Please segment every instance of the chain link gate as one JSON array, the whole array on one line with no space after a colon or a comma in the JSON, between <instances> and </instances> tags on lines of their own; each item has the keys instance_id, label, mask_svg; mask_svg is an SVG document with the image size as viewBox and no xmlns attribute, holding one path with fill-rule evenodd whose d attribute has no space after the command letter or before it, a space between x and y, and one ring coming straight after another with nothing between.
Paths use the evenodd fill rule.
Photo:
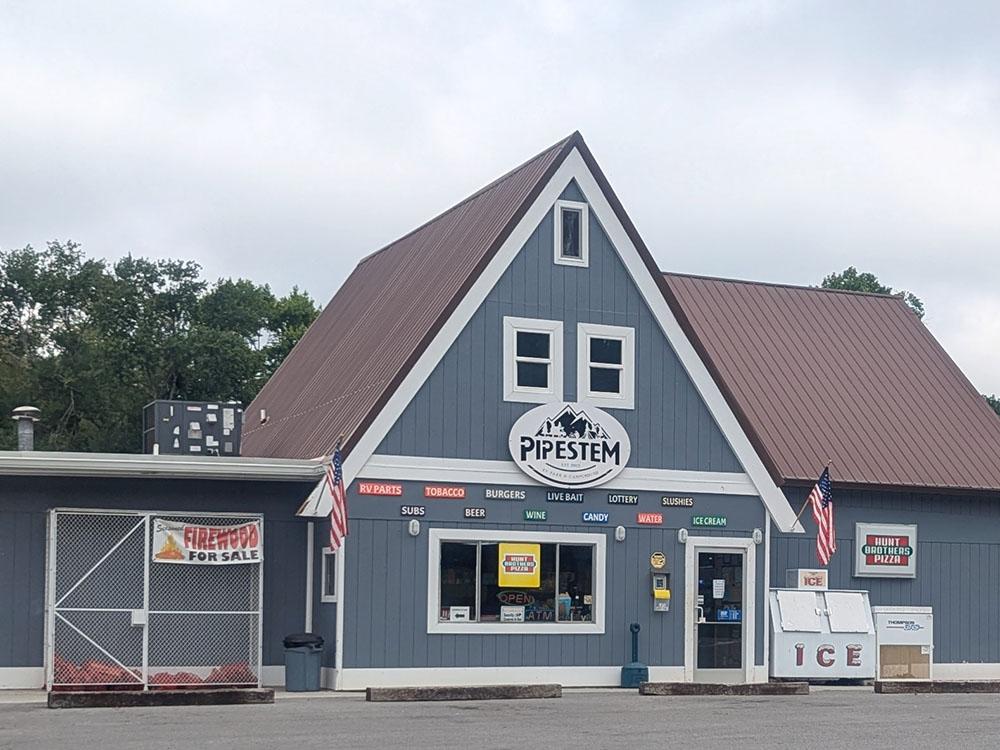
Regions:
<instances>
[{"instance_id":1,"label":"chain link gate","mask_svg":"<svg viewBox=\"0 0 1000 750\"><path fill-rule=\"evenodd\" d=\"M46 677L49 690L183 688L228 686L259 687L262 656L262 604L263 566L261 561L232 564L173 564L153 560L156 521L207 527L234 527L259 522L262 536L262 516L253 514L197 514L59 509L50 511L47 565Z\"/></svg>"}]
</instances>

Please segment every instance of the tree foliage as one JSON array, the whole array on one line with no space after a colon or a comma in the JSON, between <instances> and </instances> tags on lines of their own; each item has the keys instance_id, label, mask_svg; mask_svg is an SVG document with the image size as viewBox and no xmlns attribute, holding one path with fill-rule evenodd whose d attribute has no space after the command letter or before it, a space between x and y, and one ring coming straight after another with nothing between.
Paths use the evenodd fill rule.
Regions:
<instances>
[{"instance_id":1,"label":"tree foliage","mask_svg":"<svg viewBox=\"0 0 1000 750\"><path fill-rule=\"evenodd\" d=\"M852 266L839 273L830 274L823 279L821 286L825 288L885 294L894 294L893 288L883 284L872 274L866 272L862 273ZM895 293L901 295L906 303L921 320L926 312L922 301L910 292L901 291ZM996 414L1000 415L1000 398L996 395L981 394Z\"/></svg>"},{"instance_id":2,"label":"tree foliage","mask_svg":"<svg viewBox=\"0 0 1000 750\"><path fill-rule=\"evenodd\" d=\"M243 279L220 279L212 285L201 278L201 267L190 261L145 259L128 256L113 263L87 258L76 242L50 242L43 251L30 247L0 251L0 419L16 406L28 404L41 408L43 417L36 432L36 448L54 450L136 452L141 448L141 409L153 399L234 400L249 403L319 312L309 296L295 288L284 297L276 297L267 286ZM0 428L0 449L16 448L15 430Z\"/></svg>"},{"instance_id":3,"label":"tree foliage","mask_svg":"<svg viewBox=\"0 0 1000 750\"><path fill-rule=\"evenodd\" d=\"M920 299L910 292L902 290L895 292L892 287L882 284L873 273L859 272L854 266L850 266L842 272L830 274L823 279L821 286L824 288L883 294L895 294L900 295L913 312L922 319L925 313L924 305Z\"/></svg>"},{"instance_id":4,"label":"tree foliage","mask_svg":"<svg viewBox=\"0 0 1000 750\"><path fill-rule=\"evenodd\" d=\"M996 394L990 395L985 395L984 393L984 397L988 404L993 410L996 414L1000 415L1000 398L998 398Z\"/></svg>"}]
</instances>

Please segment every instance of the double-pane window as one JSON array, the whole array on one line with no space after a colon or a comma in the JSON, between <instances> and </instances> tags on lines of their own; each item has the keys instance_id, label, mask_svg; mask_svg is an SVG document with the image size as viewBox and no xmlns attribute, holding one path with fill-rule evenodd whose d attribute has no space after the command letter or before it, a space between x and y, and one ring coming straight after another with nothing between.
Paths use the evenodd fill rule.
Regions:
<instances>
[{"instance_id":1,"label":"double-pane window","mask_svg":"<svg viewBox=\"0 0 1000 750\"><path fill-rule=\"evenodd\" d=\"M578 386L580 398L605 407L628 409L634 408L634 380L635 376L634 347L634 328L581 323L578 327Z\"/></svg>"},{"instance_id":2,"label":"double-pane window","mask_svg":"<svg viewBox=\"0 0 1000 750\"><path fill-rule=\"evenodd\" d=\"M504 388L505 400L539 403L561 400L563 391L562 374L562 321L504 317Z\"/></svg>"}]
</instances>

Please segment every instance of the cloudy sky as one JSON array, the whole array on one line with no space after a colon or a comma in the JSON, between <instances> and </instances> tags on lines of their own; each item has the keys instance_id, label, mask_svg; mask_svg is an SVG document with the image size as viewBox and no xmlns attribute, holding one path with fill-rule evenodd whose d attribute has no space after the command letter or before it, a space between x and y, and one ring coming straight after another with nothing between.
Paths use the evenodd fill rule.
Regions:
<instances>
[{"instance_id":1,"label":"cloudy sky","mask_svg":"<svg viewBox=\"0 0 1000 750\"><path fill-rule=\"evenodd\" d=\"M1000 7L994 2L567 2L341 3L327 2L62 2L0 0L0 248L74 238L95 256L114 258L126 253L198 259L209 277L244 275L282 292L297 283L324 304L360 257L399 236L576 128L582 132L663 269L805 284L853 264L924 299L927 323L979 389L1000 392Z\"/></svg>"}]
</instances>

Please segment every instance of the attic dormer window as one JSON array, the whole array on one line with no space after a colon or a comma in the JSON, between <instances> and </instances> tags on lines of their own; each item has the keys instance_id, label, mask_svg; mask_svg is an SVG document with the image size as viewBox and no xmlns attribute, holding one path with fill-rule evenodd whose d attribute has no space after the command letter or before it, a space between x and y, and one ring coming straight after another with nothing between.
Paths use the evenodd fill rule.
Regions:
<instances>
[{"instance_id":1,"label":"attic dormer window","mask_svg":"<svg viewBox=\"0 0 1000 750\"><path fill-rule=\"evenodd\" d=\"M555 202L555 254L554 259L556 264L587 267L589 262L589 248L588 237L589 217L588 204L580 202L560 200Z\"/></svg>"}]
</instances>

